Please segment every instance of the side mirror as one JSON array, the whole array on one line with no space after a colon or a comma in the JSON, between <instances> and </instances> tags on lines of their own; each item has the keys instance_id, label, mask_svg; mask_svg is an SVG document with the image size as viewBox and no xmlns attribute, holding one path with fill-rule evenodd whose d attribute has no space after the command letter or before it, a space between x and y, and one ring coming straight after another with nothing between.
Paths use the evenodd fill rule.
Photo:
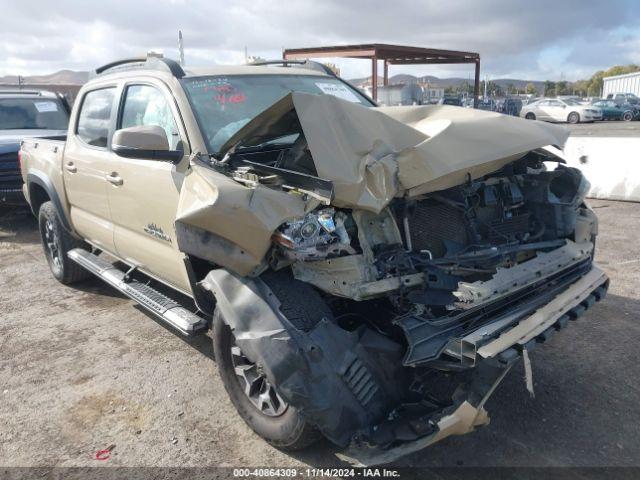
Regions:
<instances>
[{"instance_id":1,"label":"side mirror","mask_svg":"<svg viewBox=\"0 0 640 480\"><path fill-rule=\"evenodd\" d=\"M135 126L118 130L114 133L112 141L112 148L113 152L122 157L131 158L148 159L166 161L179 161L185 153L181 150L170 150L166 132L159 126L155 125L143 126Z\"/></svg>"}]
</instances>

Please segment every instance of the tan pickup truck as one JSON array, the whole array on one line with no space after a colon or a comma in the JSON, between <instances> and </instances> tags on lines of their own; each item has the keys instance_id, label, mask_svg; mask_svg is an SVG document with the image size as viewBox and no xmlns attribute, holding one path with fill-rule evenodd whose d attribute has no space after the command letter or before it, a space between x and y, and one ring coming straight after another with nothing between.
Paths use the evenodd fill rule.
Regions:
<instances>
[{"instance_id":1,"label":"tan pickup truck","mask_svg":"<svg viewBox=\"0 0 640 480\"><path fill-rule=\"evenodd\" d=\"M358 90L313 62L270 64L185 70L169 59L152 57L116 62L101 68L80 92L72 112L66 141L25 139L21 151L24 192L39 223L45 254L54 276L65 285L96 274L183 335L198 335L212 328L218 369L234 406L247 424L270 443L282 448L304 448L323 435L341 447L342 457L363 465L385 462L451 435L467 433L488 422L485 402L511 367L539 343L545 341L605 296L609 279L592 261L598 220L583 201L589 185L578 170L564 166L561 150L568 133L561 127L492 113L449 106L378 107ZM528 387L532 388L531 369L525 367Z\"/></svg>"}]
</instances>

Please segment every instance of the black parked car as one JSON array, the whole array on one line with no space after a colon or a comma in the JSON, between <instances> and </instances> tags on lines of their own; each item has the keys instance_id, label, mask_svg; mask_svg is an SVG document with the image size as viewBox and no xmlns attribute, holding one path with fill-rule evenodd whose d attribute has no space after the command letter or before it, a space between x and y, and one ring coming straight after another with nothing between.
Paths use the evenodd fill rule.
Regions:
<instances>
[{"instance_id":1,"label":"black parked car","mask_svg":"<svg viewBox=\"0 0 640 480\"><path fill-rule=\"evenodd\" d=\"M14 89L16 90L0 90L0 205L17 205L26 204L22 191L23 180L21 176L18 157L21 141L28 137L54 137L66 135L69 118L70 108L68 103L62 95L47 91Z\"/></svg>"}]
</instances>

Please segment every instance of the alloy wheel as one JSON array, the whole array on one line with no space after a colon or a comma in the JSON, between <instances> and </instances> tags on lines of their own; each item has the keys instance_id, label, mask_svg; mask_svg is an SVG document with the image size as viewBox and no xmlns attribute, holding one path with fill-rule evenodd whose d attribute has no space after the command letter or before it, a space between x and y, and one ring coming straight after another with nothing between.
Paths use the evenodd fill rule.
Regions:
<instances>
[{"instance_id":1,"label":"alloy wheel","mask_svg":"<svg viewBox=\"0 0 640 480\"><path fill-rule=\"evenodd\" d=\"M266 416L273 417L277 417L283 414L286 410L288 406L276 391L258 365L252 362L245 356L237 345L232 344L231 349L232 360L236 376L246 396L257 409Z\"/></svg>"},{"instance_id":2,"label":"alloy wheel","mask_svg":"<svg viewBox=\"0 0 640 480\"><path fill-rule=\"evenodd\" d=\"M44 226L44 241L47 253L53 265L57 268L62 268L62 262L58 239L54 229L53 224L50 219L47 219Z\"/></svg>"}]
</instances>

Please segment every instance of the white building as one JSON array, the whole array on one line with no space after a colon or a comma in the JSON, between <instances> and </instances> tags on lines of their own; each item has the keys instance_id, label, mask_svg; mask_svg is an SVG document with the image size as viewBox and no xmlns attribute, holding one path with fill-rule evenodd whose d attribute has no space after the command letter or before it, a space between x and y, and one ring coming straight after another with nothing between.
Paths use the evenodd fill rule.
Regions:
<instances>
[{"instance_id":1,"label":"white building","mask_svg":"<svg viewBox=\"0 0 640 480\"><path fill-rule=\"evenodd\" d=\"M423 89L424 94L423 95L423 100L424 104L436 102L444 97L444 93L445 89L442 87L434 87L424 86Z\"/></svg>"},{"instance_id":2,"label":"white building","mask_svg":"<svg viewBox=\"0 0 640 480\"><path fill-rule=\"evenodd\" d=\"M640 72L634 72L634 73L612 76L603 78L603 98L606 98L608 94L627 93L632 93L640 97Z\"/></svg>"}]
</instances>

